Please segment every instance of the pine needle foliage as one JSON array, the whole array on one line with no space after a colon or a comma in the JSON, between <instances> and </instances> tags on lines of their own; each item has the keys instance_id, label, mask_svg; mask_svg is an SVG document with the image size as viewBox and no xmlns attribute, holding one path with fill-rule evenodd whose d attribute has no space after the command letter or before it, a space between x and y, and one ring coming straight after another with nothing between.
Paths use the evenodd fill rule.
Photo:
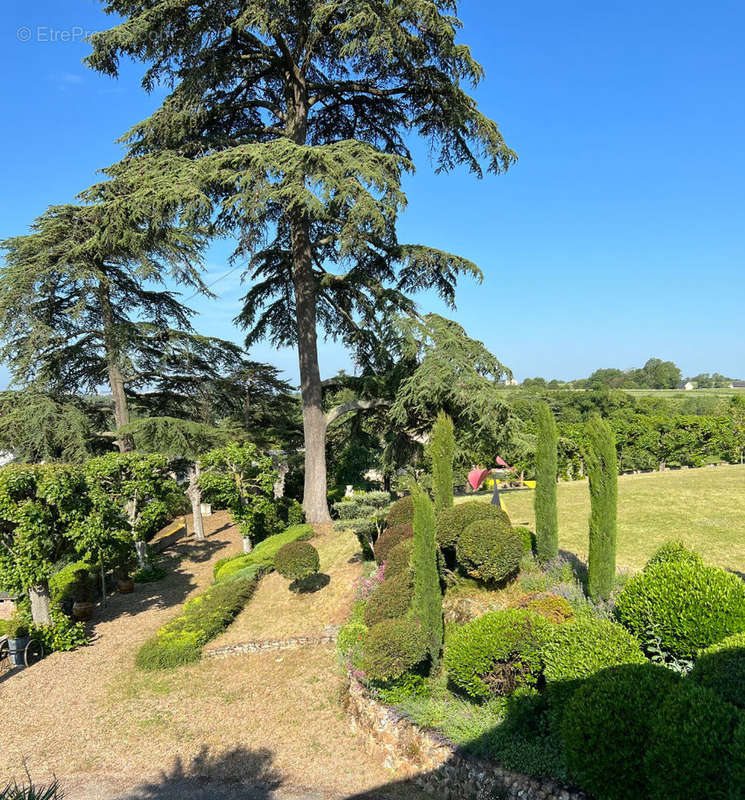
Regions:
<instances>
[{"instance_id":1,"label":"pine needle foliage","mask_svg":"<svg viewBox=\"0 0 745 800\"><path fill-rule=\"evenodd\" d=\"M414 596L412 606L413 617L421 623L426 640L432 673L438 672L444 634L442 599L437 561L437 547L435 537L435 520L434 509L428 496L420 489L415 489L412 495L414 503L414 533L411 563L414 575Z\"/></svg>"},{"instance_id":2,"label":"pine needle foliage","mask_svg":"<svg viewBox=\"0 0 745 800\"><path fill-rule=\"evenodd\" d=\"M406 141L416 132L429 141L439 172L463 165L477 176L505 171L517 159L494 122L481 112L469 92L484 76L468 47L455 40L461 26L455 0L397 0L373 4L366 0L219 0L198 4L160 0L104 0L104 10L122 20L110 29L91 36L90 67L116 77L123 56L146 63L143 88L173 87L161 107L125 134L130 156L108 172L115 179L135 174L143 202L154 203L166 214L178 208L185 220L237 238L234 256L246 260L249 286L238 321L247 331L247 346L262 339L298 349L303 400L306 459L306 508L318 522L327 519L323 401L317 350L317 330L342 341L364 366L379 347L381 325L392 312L413 313L412 292L433 289L451 306L459 275L481 276L479 269L466 259L418 243L399 242L396 221L406 202L401 179L415 168Z\"/></svg>"},{"instance_id":3,"label":"pine needle foliage","mask_svg":"<svg viewBox=\"0 0 745 800\"><path fill-rule=\"evenodd\" d=\"M455 451L454 428L452 419L440 411L432 429L428 448L432 463L433 489L435 513L439 513L444 508L449 508L453 506L453 462Z\"/></svg>"},{"instance_id":4,"label":"pine needle foliage","mask_svg":"<svg viewBox=\"0 0 745 800\"><path fill-rule=\"evenodd\" d=\"M596 601L608 599L613 588L616 566L617 502L617 483L618 475L615 436L608 423L598 416L594 416L587 423L588 446L585 453L585 465L589 480L591 511L589 524L588 591L591 598Z\"/></svg>"},{"instance_id":5,"label":"pine needle foliage","mask_svg":"<svg viewBox=\"0 0 745 800\"><path fill-rule=\"evenodd\" d=\"M557 431L554 417L547 403L539 403L536 410L537 438L536 463L536 488L534 498L534 505L536 525L536 550L538 559L544 563L558 555L558 514L556 497L557 481Z\"/></svg>"}]
</instances>

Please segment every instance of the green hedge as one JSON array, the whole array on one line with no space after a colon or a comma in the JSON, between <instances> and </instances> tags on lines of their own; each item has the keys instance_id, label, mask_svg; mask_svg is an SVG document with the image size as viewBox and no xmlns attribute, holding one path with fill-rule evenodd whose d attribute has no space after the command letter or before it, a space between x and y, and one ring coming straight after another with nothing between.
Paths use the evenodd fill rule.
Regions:
<instances>
[{"instance_id":1,"label":"green hedge","mask_svg":"<svg viewBox=\"0 0 745 800\"><path fill-rule=\"evenodd\" d=\"M676 559L653 563L631 579L617 599L615 613L618 619L643 642L655 637L665 652L679 658L693 658L699 650L721 641L733 634L745 631L745 582L739 577L720 568L706 565L699 561Z\"/></svg>"},{"instance_id":2,"label":"green hedge","mask_svg":"<svg viewBox=\"0 0 745 800\"><path fill-rule=\"evenodd\" d=\"M495 694L508 694L521 686L535 684L542 668L541 647L552 625L539 616L524 610L514 609L491 612L459 628L450 636L445 652L444 662L448 677L460 690L477 699L485 699Z\"/></svg>"},{"instance_id":3,"label":"green hedge","mask_svg":"<svg viewBox=\"0 0 745 800\"><path fill-rule=\"evenodd\" d=\"M522 536L501 518L478 520L468 525L459 538L456 551L458 565L471 576L488 583L497 583L503 581L517 573L524 550Z\"/></svg>"},{"instance_id":4,"label":"green hedge","mask_svg":"<svg viewBox=\"0 0 745 800\"><path fill-rule=\"evenodd\" d=\"M720 697L744 710L745 708L745 632L728 637L721 642L700 651L690 676L691 680L716 692Z\"/></svg>"},{"instance_id":5,"label":"green hedge","mask_svg":"<svg viewBox=\"0 0 745 800\"><path fill-rule=\"evenodd\" d=\"M386 522L388 527L392 527L401 524L413 524L414 512L413 498L410 496L406 496L394 502L389 509Z\"/></svg>"},{"instance_id":6,"label":"green hedge","mask_svg":"<svg viewBox=\"0 0 745 800\"><path fill-rule=\"evenodd\" d=\"M647 796L647 778L642 767L649 743L651 726L666 696L682 678L664 667L648 663L612 667L593 675L574 692L565 707L561 722L561 732L569 772L577 784L601 800L637 800Z\"/></svg>"},{"instance_id":7,"label":"green hedge","mask_svg":"<svg viewBox=\"0 0 745 800\"><path fill-rule=\"evenodd\" d=\"M385 568L384 573L386 580L404 572L411 572L412 568L412 557L414 546L413 537L400 542L389 551L385 563Z\"/></svg>"},{"instance_id":8,"label":"green hedge","mask_svg":"<svg viewBox=\"0 0 745 800\"><path fill-rule=\"evenodd\" d=\"M412 602L414 594L412 577L407 572L386 579L383 583L378 586L368 600L364 612L364 622L370 628L382 620L405 616Z\"/></svg>"},{"instance_id":9,"label":"green hedge","mask_svg":"<svg viewBox=\"0 0 745 800\"><path fill-rule=\"evenodd\" d=\"M510 525L509 517L503 509L486 502L473 500L462 503L448 509L444 509L438 514L436 532L437 540L440 547L444 549L455 549L461 535L468 526L474 522L485 519L500 521Z\"/></svg>"},{"instance_id":10,"label":"green hedge","mask_svg":"<svg viewBox=\"0 0 745 800\"><path fill-rule=\"evenodd\" d=\"M374 547L374 552L376 563L381 564L387 560L389 554L393 548L403 541L413 538L413 526L409 523L400 523L389 527L383 531L376 541Z\"/></svg>"},{"instance_id":11,"label":"green hedge","mask_svg":"<svg viewBox=\"0 0 745 800\"><path fill-rule=\"evenodd\" d=\"M638 642L629 632L619 625L609 621L592 617L579 617L560 625L552 626L550 634L542 649L542 656L545 664L544 673L548 682L568 681L588 677L605 668L625 664L639 664L647 663Z\"/></svg>"},{"instance_id":12,"label":"green hedge","mask_svg":"<svg viewBox=\"0 0 745 800\"><path fill-rule=\"evenodd\" d=\"M163 626L157 633L143 644L136 655L136 666L146 670L166 669L198 661L205 644L225 630L250 599L265 568L255 564L251 569L215 584L204 593L186 602L180 615Z\"/></svg>"},{"instance_id":13,"label":"green hedge","mask_svg":"<svg viewBox=\"0 0 745 800\"><path fill-rule=\"evenodd\" d=\"M362 660L362 668L369 680L376 681L394 680L421 663L427 656L427 638L420 624L410 617L383 620L368 630L365 639Z\"/></svg>"},{"instance_id":14,"label":"green hedge","mask_svg":"<svg viewBox=\"0 0 745 800\"><path fill-rule=\"evenodd\" d=\"M273 569L274 558L281 547L290 542L312 539L314 532L312 526L305 524L290 527L286 530L262 541L249 553L219 560L214 567L213 573L216 581L221 581L234 575L246 568L258 566L267 569Z\"/></svg>"}]
</instances>

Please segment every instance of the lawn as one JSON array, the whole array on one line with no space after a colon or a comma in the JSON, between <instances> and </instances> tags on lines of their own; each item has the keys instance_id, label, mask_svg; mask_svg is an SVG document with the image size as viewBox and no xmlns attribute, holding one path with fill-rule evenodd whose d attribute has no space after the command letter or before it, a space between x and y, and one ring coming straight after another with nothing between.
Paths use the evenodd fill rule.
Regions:
<instances>
[{"instance_id":1,"label":"lawn","mask_svg":"<svg viewBox=\"0 0 745 800\"><path fill-rule=\"evenodd\" d=\"M659 545L672 538L681 539L710 562L736 571L745 572L745 466L723 466L619 476L618 535L617 562L620 567L640 568ZM560 549L572 552L585 560L587 555L589 503L588 485L586 481L559 484L558 491ZM516 490L504 493L504 503L513 523L534 527L533 490ZM481 492L478 497L488 502L490 494ZM468 498L458 498L457 503Z\"/></svg>"}]
</instances>

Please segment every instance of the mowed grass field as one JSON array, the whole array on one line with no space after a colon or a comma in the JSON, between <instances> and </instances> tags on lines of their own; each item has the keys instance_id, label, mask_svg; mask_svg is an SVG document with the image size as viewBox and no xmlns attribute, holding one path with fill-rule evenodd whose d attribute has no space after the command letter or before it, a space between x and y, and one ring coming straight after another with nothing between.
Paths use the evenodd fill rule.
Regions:
<instances>
[{"instance_id":1,"label":"mowed grass field","mask_svg":"<svg viewBox=\"0 0 745 800\"><path fill-rule=\"evenodd\" d=\"M671 539L681 539L707 561L741 573L745 573L745 466L723 466L619 476L617 566L639 569L661 544ZM559 548L575 554L586 562L588 546L589 491L587 481L558 484L559 532ZM503 501L513 523L534 529L533 490L516 490L503 492ZM478 498L488 502L491 493L479 493ZM455 499L461 503L469 497Z\"/></svg>"}]
</instances>

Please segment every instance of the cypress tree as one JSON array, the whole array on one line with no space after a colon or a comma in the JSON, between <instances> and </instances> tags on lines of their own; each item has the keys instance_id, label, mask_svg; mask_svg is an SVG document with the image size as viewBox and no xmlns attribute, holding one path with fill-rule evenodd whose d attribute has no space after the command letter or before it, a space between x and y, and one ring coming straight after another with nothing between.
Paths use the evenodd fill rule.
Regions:
<instances>
[{"instance_id":1,"label":"cypress tree","mask_svg":"<svg viewBox=\"0 0 745 800\"><path fill-rule=\"evenodd\" d=\"M536 487L534 499L537 556L541 562L546 562L558 555L558 517L556 497L557 484L557 431L554 417L547 403L543 402L538 405L536 412L537 433L536 468Z\"/></svg>"},{"instance_id":2,"label":"cypress tree","mask_svg":"<svg viewBox=\"0 0 745 800\"><path fill-rule=\"evenodd\" d=\"M414 572L414 597L412 605L413 616L421 623L426 638L433 673L439 668L440 658L444 634L442 599L437 561L436 529L434 508L426 493L416 486L412 494L414 507L412 568Z\"/></svg>"},{"instance_id":3,"label":"cypress tree","mask_svg":"<svg viewBox=\"0 0 745 800\"><path fill-rule=\"evenodd\" d=\"M86 62L96 70L116 77L122 56L146 62L143 87L172 86L160 109L125 135L131 149L119 171L136 170L145 199L160 193L166 205L177 205L183 188L188 213L215 223L218 232L237 236L236 257L246 258L250 286L238 321L247 331L246 346L263 339L298 351L305 443L305 511L310 522L328 522L325 440L327 425L317 347L318 329L354 349L357 362L365 366L379 345L378 330L394 312L412 313L411 292L431 288L452 305L456 280L460 274L481 275L477 267L465 259L424 245L399 242L396 222L406 199L401 187L403 175L414 169L407 143L415 131L430 141L439 172L463 165L476 175L504 172L516 159L494 122L482 113L469 91L484 75L467 46L456 40L461 25L455 0L390 0L382 4L361 0L217 0L200 4L147 0L103 0L105 10L122 20L111 29L90 36L93 50ZM196 184L205 194L201 204L190 193Z\"/></svg>"},{"instance_id":4,"label":"cypress tree","mask_svg":"<svg viewBox=\"0 0 745 800\"><path fill-rule=\"evenodd\" d=\"M588 591L592 600L607 600L610 596L615 578L617 515L617 462L615 436L609 425L598 416L593 416L587 424L588 445L585 454L585 463L589 481L591 508L589 528Z\"/></svg>"},{"instance_id":5,"label":"cypress tree","mask_svg":"<svg viewBox=\"0 0 745 800\"><path fill-rule=\"evenodd\" d=\"M432 429L428 448L432 461L433 488L435 512L439 513L443 508L453 507L453 462L455 446L453 420L440 410Z\"/></svg>"}]
</instances>

